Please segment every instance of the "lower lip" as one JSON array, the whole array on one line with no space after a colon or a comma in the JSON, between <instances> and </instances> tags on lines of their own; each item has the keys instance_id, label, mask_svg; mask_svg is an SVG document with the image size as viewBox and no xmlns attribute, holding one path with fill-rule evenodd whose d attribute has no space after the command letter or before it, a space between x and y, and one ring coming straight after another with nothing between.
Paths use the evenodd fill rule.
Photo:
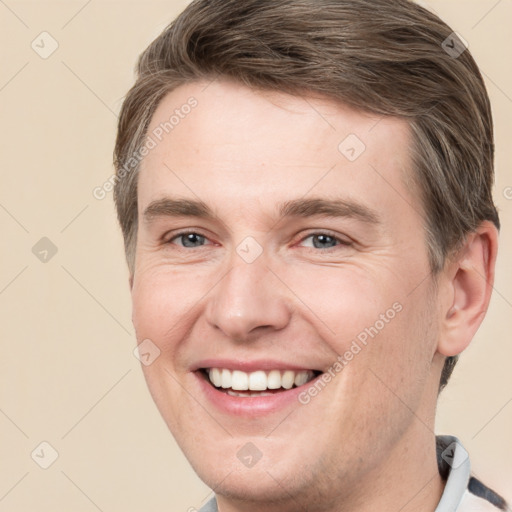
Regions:
<instances>
[{"instance_id":1,"label":"lower lip","mask_svg":"<svg viewBox=\"0 0 512 512\"><path fill-rule=\"evenodd\" d=\"M258 417L270 414L281 410L292 405L301 406L298 397L306 388L314 384L316 378L302 386L265 396L238 397L229 395L225 392L220 391L212 385L202 373L198 372L194 373L204 394L210 402L219 409L227 414L249 417Z\"/></svg>"}]
</instances>

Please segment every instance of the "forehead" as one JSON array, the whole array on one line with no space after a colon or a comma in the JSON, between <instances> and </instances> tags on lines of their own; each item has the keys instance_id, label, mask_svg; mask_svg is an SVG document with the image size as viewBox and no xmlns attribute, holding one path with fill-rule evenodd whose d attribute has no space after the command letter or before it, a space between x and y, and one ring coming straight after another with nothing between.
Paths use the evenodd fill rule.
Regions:
<instances>
[{"instance_id":1,"label":"forehead","mask_svg":"<svg viewBox=\"0 0 512 512\"><path fill-rule=\"evenodd\" d=\"M402 209L413 202L412 191L403 183L411 168L409 155L410 129L404 120L367 114L323 98L257 91L234 83L215 81L211 83L192 83L178 87L164 98L154 113L147 133L156 143L142 162L139 180L139 202L146 203L166 195L197 196L228 205L243 195L245 205L256 204L263 208L266 202L271 203L309 194L326 196L343 194L366 202L392 206L400 202Z\"/></svg>"}]
</instances>

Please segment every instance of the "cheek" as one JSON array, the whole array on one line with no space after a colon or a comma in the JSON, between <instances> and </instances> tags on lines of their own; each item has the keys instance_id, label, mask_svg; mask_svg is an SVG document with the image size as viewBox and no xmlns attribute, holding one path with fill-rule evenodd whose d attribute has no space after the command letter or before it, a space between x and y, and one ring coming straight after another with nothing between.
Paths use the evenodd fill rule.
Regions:
<instances>
[{"instance_id":1,"label":"cheek","mask_svg":"<svg viewBox=\"0 0 512 512\"><path fill-rule=\"evenodd\" d=\"M436 335L432 326L433 313L428 292L421 286L411 293L414 272L404 267L400 280L387 269L381 267L371 272L366 269L348 266L338 269L323 267L312 268L290 274L289 281L294 283L294 291L307 307L300 308L307 321L315 325L325 341L337 356L338 365L333 370L336 374L341 371L345 376L346 381L352 383L355 393L365 388L369 395L380 393L388 387L393 390L406 386L412 391L414 387L418 393L428 377Z\"/></svg>"},{"instance_id":2,"label":"cheek","mask_svg":"<svg viewBox=\"0 0 512 512\"><path fill-rule=\"evenodd\" d=\"M358 268L354 264L336 268L319 266L300 269L291 273L287 281L294 283L293 290L305 307L301 308L311 322L318 326L321 332L337 352L345 350L352 340L357 339L364 344L386 329L400 314L401 307L399 287L388 284L385 272L377 273L369 273L367 269Z\"/></svg>"},{"instance_id":3,"label":"cheek","mask_svg":"<svg viewBox=\"0 0 512 512\"><path fill-rule=\"evenodd\" d=\"M194 313L194 305L201 297L185 278L174 274L168 269L154 267L136 271L136 277L132 290L132 317L138 344L148 339L158 347L159 355L150 365L141 365L150 394L171 431L175 433L180 431L180 404L187 403L187 397L182 386L177 382L178 375L183 369L178 350L186 336Z\"/></svg>"},{"instance_id":4,"label":"cheek","mask_svg":"<svg viewBox=\"0 0 512 512\"><path fill-rule=\"evenodd\" d=\"M173 330L179 330L194 313L194 306L198 304L205 295L209 281L197 273L172 270L170 267L154 266L136 271L136 277L132 290L132 317L138 340L148 338L161 341L174 339ZM166 346L160 348L166 350L171 347Z\"/></svg>"},{"instance_id":5,"label":"cheek","mask_svg":"<svg viewBox=\"0 0 512 512\"><path fill-rule=\"evenodd\" d=\"M146 281L143 286L134 286L132 293L132 318L138 343L145 339L149 338L159 346L162 351L161 340L163 339L165 331L170 327L168 320L177 314L173 310L176 306L170 298L168 293L163 293L163 289L149 287Z\"/></svg>"}]
</instances>

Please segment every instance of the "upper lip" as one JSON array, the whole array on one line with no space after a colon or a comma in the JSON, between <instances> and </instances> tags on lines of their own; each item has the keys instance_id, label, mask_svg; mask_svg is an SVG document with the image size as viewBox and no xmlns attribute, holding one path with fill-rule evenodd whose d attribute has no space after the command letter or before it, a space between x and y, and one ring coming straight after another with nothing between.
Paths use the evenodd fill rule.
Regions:
<instances>
[{"instance_id":1,"label":"upper lip","mask_svg":"<svg viewBox=\"0 0 512 512\"><path fill-rule=\"evenodd\" d=\"M316 371L321 371L309 366L305 366L288 363L283 361L264 359L254 360L222 359L216 358L214 359L205 359L197 362L191 367L191 371L195 371L200 369L213 368L217 368L242 371L247 373L259 370L263 370L267 371L274 370L282 370L305 371L309 370Z\"/></svg>"}]
</instances>

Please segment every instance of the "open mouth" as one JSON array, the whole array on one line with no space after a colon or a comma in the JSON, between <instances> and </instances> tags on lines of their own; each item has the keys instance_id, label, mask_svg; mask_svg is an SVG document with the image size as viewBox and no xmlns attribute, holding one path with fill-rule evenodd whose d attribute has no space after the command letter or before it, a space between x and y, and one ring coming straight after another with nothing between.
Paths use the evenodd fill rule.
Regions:
<instances>
[{"instance_id":1,"label":"open mouth","mask_svg":"<svg viewBox=\"0 0 512 512\"><path fill-rule=\"evenodd\" d=\"M322 372L314 370L302 370L298 371L290 370L272 370L268 371L260 370L248 373L240 370L231 370L223 368L203 368L201 370L209 383L219 391L234 397L259 397L268 396L302 386L308 383L317 377Z\"/></svg>"}]
</instances>

